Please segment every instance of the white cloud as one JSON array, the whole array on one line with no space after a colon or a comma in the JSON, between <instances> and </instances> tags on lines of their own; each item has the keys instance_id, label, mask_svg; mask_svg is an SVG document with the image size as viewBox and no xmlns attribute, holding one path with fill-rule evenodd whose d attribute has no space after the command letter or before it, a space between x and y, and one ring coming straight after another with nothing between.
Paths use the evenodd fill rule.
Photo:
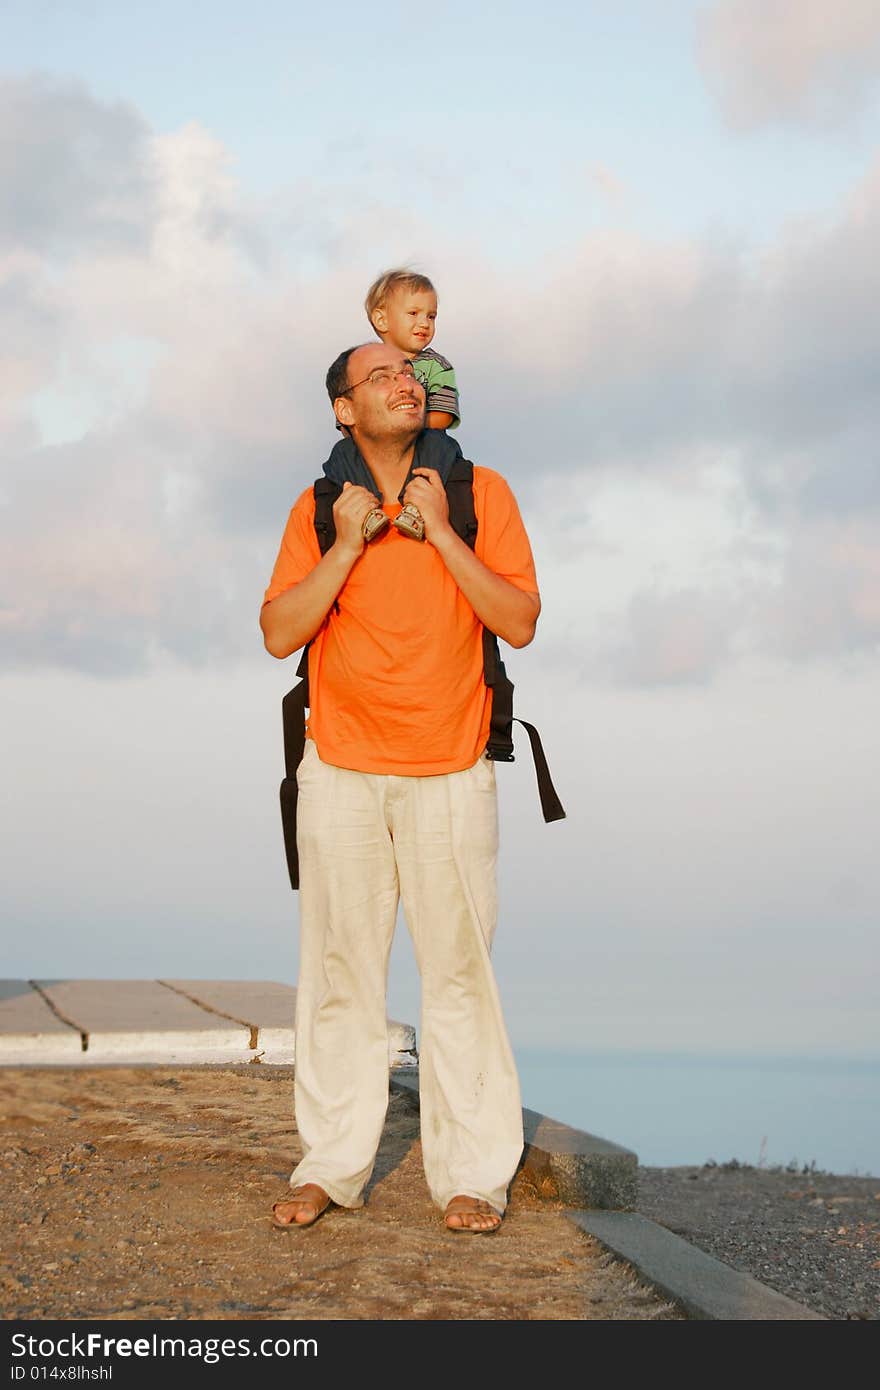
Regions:
<instances>
[{"instance_id":1,"label":"white cloud","mask_svg":"<svg viewBox=\"0 0 880 1390\"><path fill-rule=\"evenodd\" d=\"M880 517L813 519L793 524L781 585L763 613L763 633L766 650L799 659L819 653L836 659L859 656L873 658L880 654Z\"/></svg>"},{"instance_id":2,"label":"white cloud","mask_svg":"<svg viewBox=\"0 0 880 1390\"><path fill-rule=\"evenodd\" d=\"M5 192L0 208L0 247L25 245L37 251L62 253L83 248L142 247L153 216L154 185L147 155L147 128L142 116L121 103L106 105L96 102L81 83L33 76L0 80L0 182Z\"/></svg>"},{"instance_id":3,"label":"white cloud","mask_svg":"<svg viewBox=\"0 0 880 1390\"><path fill-rule=\"evenodd\" d=\"M730 124L748 130L782 120L828 125L841 122L864 106L880 77L880 13L875 0L719 0L699 16L699 50L704 70Z\"/></svg>"},{"instance_id":4,"label":"white cloud","mask_svg":"<svg viewBox=\"0 0 880 1390\"><path fill-rule=\"evenodd\" d=\"M615 673L625 683L656 684L678 684L706 680L715 673L729 656L734 627L719 600L698 591L682 591L668 596L648 591L636 595L630 603L625 626L612 656Z\"/></svg>"}]
</instances>

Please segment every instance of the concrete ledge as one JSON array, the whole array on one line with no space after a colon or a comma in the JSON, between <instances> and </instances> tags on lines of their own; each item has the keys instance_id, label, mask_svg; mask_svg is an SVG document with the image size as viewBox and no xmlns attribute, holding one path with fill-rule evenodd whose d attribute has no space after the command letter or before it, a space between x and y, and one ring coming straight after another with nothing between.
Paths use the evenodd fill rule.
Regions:
<instances>
[{"instance_id":1,"label":"concrete ledge","mask_svg":"<svg viewBox=\"0 0 880 1390\"><path fill-rule=\"evenodd\" d=\"M270 1065L293 1065L295 1061L294 1022L297 990L292 986L270 981L214 981L169 979L160 982L168 988L180 993L204 1009L240 1023L249 1030L253 1058ZM411 1066L415 1058L415 1028L389 1018L389 1066Z\"/></svg>"},{"instance_id":2,"label":"concrete ledge","mask_svg":"<svg viewBox=\"0 0 880 1390\"><path fill-rule=\"evenodd\" d=\"M292 1064L295 1050L294 1025L296 991L293 987L276 982L183 980L170 979L159 981L162 985L188 998L207 1012L235 1021L248 1031L248 1046L253 1059L269 1064Z\"/></svg>"},{"instance_id":3,"label":"concrete ledge","mask_svg":"<svg viewBox=\"0 0 880 1390\"><path fill-rule=\"evenodd\" d=\"M571 1127L524 1107L523 1118L525 1145L521 1168L542 1194L579 1208L584 1206L631 1210L637 1202L638 1159L635 1153L612 1142ZM392 1089L407 1093L418 1103L418 1073L413 1070L402 1070L391 1076Z\"/></svg>"},{"instance_id":4,"label":"concrete ledge","mask_svg":"<svg viewBox=\"0 0 880 1390\"><path fill-rule=\"evenodd\" d=\"M80 1064L102 1063L207 1060L247 1060L250 1036L245 1026L206 1011L183 996L152 980L41 980L33 982L58 1015L76 1026L87 1042Z\"/></svg>"},{"instance_id":5,"label":"concrete ledge","mask_svg":"<svg viewBox=\"0 0 880 1390\"><path fill-rule=\"evenodd\" d=\"M574 1211L566 1214L579 1228L598 1239L609 1251L630 1263L643 1278L663 1294L680 1305L691 1318L703 1320L825 1320L822 1315L794 1301L705 1253L665 1228L634 1212Z\"/></svg>"},{"instance_id":6,"label":"concrete ledge","mask_svg":"<svg viewBox=\"0 0 880 1390\"><path fill-rule=\"evenodd\" d=\"M70 980L0 981L0 1065L197 1064L251 1062L293 1066L296 988L276 982L168 980ZM389 1019L389 1066L412 1066L416 1056L414 1027Z\"/></svg>"},{"instance_id":7,"label":"concrete ledge","mask_svg":"<svg viewBox=\"0 0 880 1390\"><path fill-rule=\"evenodd\" d=\"M2 980L0 984L0 1065L23 1065L31 1061L40 1064L50 1063L56 1059L75 1065L83 1058L83 1038L78 1029L58 1017L41 994L26 980Z\"/></svg>"}]
</instances>

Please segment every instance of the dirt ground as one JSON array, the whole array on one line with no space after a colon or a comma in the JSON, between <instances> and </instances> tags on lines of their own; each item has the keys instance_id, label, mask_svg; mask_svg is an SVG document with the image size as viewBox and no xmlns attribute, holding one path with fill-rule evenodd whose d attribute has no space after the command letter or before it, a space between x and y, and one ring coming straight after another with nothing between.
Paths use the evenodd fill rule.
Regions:
<instances>
[{"instance_id":1,"label":"dirt ground","mask_svg":"<svg viewBox=\"0 0 880 1390\"><path fill-rule=\"evenodd\" d=\"M543 1198L520 1175L514 1182L507 1216L497 1235L449 1234L428 1195L422 1175L417 1113L410 1098L394 1093L366 1207L357 1213L333 1208L309 1230L277 1231L271 1225L270 1204L286 1195L288 1174L300 1155L293 1119L292 1069L252 1067L8 1068L0 1069L0 1205L5 1236L0 1285L0 1310L6 1320L90 1319L307 1319L676 1320L684 1316L566 1220L559 1203Z\"/></svg>"}]
</instances>

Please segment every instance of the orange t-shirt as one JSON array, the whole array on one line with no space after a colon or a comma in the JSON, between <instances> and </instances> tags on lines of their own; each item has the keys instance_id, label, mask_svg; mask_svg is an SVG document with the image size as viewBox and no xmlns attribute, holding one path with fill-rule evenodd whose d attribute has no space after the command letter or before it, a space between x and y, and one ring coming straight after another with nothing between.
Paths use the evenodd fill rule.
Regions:
<instances>
[{"instance_id":1,"label":"orange t-shirt","mask_svg":"<svg viewBox=\"0 0 880 1390\"><path fill-rule=\"evenodd\" d=\"M482 625L430 542L418 542L391 527L365 548L348 577L309 649L310 710L308 728L323 762L362 772L422 776L462 770L474 764L486 747L492 699L483 679ZM526 592L538 594L532 551L512 491L498 472L474 466L474 502L478 525L475 554L493 571ZM314 498L311 486L299 497L290 514L264 603L299 583L322 558L314 528ZM383 507L392 519L401 509L396 499Z\"/></svg>"}]
</instances>

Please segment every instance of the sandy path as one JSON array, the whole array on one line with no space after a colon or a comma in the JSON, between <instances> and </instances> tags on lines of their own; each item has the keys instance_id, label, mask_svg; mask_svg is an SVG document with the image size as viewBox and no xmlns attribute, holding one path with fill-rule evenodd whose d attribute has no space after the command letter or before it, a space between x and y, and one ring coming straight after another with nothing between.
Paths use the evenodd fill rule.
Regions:
<instances>
[{"instance_id":1,"label":"sandy path","mask_svg":"<svg viewBox=\"0 0 880 1390\"><path fill-rule=\"evenodd\" d=\"M285 1194L288 1173L299 1155L294 1123L291 1068L219 1068L3 1069L0 1073L0 1153L4 1259L0 1285L5 1319L567 1319L676 1319L682 1316L567 1221L557 1203L541 1199L520 1176L514 1184L508 1216L498 1234L488 1238L449 1234L428 1196L421 1169L417 1117L408 1098L394 1094L367 1205L362 1212L331 1211L309 1231L279 1232L270 1227L270 1204Z\"/></svg>"}]
</instances>

